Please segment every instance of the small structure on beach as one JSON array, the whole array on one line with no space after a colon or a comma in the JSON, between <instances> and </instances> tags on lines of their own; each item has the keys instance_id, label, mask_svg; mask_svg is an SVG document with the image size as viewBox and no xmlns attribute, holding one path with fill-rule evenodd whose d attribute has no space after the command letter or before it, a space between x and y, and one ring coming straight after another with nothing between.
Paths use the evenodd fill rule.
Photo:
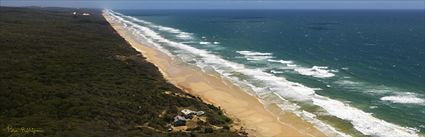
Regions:
<instances>
[{"instance_id":1,"label":"small structure on beach","mask_svg":"<svg viewBox=\"0 0 425 137\"><path fill-rule=\"evenodd\" d=\"M205 114L205 112L203 111L197 111L196 114L197 115L199 116Z\"/></svg>"},{"instance_id":2,"label":"small structure on beach","mask_svg":"<svg viewBox=\"0 0 425 137\"><path fill-rule=\"evenodd\" d=\"M181 120L185 121L186 119L184 116L178 115L174 117L174 121L178 121Z\"/></svg>"},{"instance_id":3,"label":"small structure on beach","mask_svg":"<svg viewBox=\"0 0 425 137\"><path fill-rule=\"evenodd\" d=\"M186 125L186 121L182 120L178 120L180 121L175 121L173 125L176 127L181 126L185 126Z\"/></svg>"},{"instance_id":4,"label":"small structure on beach","mask_svg":"<svg viewBox=\"0 0 425 137\"><path fill-rule=\"evenodd\" d=\"M180 111L185 115L188 115L192 113L193 111L188 109L184 109Z\"/></svg>"},{"instance_id":5,"label":"small structure on beach","mask_svg":"<svg viewBox=\"0 0 425 137\"><path fill-rule=\"evenodd\" d=\"M202 115L206 112L202 111L194 111L187 109L183 109L182 111L181 109L181 113L183 114L177 115L174 117L174 121L173 125L177 127L178 126L185 126L187 121L188 120L192 119L195 115L198 116Z\"/></svg>"},{"instance_id":6,"label":"small structure on beach","mask_svg":"<svg viewBox=\"0 0 425 137\"><path fill-rule=\"evenodd\" d=\"M202 111L194 111L187 109L183 109L181 112L185 115L199 115L197 116L202 115L206 112Z\"/></svg>"},{"instance_id":7,"label":"small structure on beach","mask_svg":"<svg viewBox=\"0 0 425 137\"><path fill-rule=\"evenodd\" d=\"M185 117L181 115L178 115L174 117L174 121L173 125L177 127L178 126L184 126L186 123L186 118Z\"/></svg>"}]
</instances>

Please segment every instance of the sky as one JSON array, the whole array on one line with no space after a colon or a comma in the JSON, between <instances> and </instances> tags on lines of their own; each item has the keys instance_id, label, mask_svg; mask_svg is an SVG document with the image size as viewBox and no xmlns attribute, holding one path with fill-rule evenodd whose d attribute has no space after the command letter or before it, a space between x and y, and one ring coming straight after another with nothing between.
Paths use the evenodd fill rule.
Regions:
<instances>
[{"instance_id":1,"label":"sky","mask_svg":"<svg viewBox=\"0 0 425 137\"><path fill-rule=\"evenodd\" d=\"M53 7L68 7L91 8L125 9L425 9L425 0L0 0L0 6L30 6Z\"/></svg>"}]
</instances>

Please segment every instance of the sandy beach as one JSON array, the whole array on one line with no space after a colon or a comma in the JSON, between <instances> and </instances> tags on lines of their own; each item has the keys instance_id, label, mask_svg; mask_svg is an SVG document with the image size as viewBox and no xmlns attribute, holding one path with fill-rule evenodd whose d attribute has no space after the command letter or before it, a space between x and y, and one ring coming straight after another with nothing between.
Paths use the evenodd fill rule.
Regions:
<instances>
[{"instance_id":1,"label":"sandy beach","mask_svg":"<svg viewBox=\"0 0 425 137\"><path fill-rule=\"evenodd\" d=\"M104 16L115 30L138 51L152 63L157 66L167 80L190 94L200 97L202 100L220 107L225 113L235 121L234 127L238 128L242 126L248 132L249 136L262 136L266 137L283 136L326 136L311 124L305 121L291 113L287 112L283 112L277 107L269 107L265 109L264 105L260 103L258 99L248 94L238 87L226 80L221 79L219 76L210 75L201 71L200 69L181 62L177 59L173 59L160 51L148 45L145 45L138 41L129 31L124 29L121 24L112 20L110 16L104 14Z\"/></svg>"}]
</instances>

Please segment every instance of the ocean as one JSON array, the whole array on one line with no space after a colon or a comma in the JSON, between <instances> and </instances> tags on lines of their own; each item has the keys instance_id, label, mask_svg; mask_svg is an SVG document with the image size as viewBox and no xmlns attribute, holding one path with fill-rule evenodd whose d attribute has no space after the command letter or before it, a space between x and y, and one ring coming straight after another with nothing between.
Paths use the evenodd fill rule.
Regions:
<instances>
[{"instance_id":1,"label":"ocean","mask_svg":"<svg viewBox=\"0 0 425 137\"><path fill-rule=\"evenodd\" d=\"M263 104L277 104L282 110L294 113L317 126L321 130L333 136L369 136L396 137L425 136L425 12L421 10L113 10L107 10L129 29L133 30L134 34L147 44L153 46L174 58L178 58L191 65L198 67L207 73L218 74L222 77L233 82L261 100Z\"/></svg>"}]
</instances>

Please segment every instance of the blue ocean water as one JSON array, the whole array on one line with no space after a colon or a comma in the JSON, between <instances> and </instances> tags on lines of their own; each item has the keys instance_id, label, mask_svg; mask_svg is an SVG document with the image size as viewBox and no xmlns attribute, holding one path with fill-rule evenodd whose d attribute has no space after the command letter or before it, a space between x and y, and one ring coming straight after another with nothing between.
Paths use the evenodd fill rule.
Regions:
<instances>
[{"instance_id":1,"label":"blue ocean water","mask_svg":"<svg viewBox=\"0 0 425 137\"><path fill-rule=\"evenodd\" d=\"M313 123L326 132L334 132L339 135L358 136L423 136L425 132L425 12L421 10L119 10L110 12L145 43L156 47L173 56L181 59L188 63L199 67L207 72L216 72L240 86L264 101L278 104L285 111L291 111Z\"/></svg>"}]
</instances>

